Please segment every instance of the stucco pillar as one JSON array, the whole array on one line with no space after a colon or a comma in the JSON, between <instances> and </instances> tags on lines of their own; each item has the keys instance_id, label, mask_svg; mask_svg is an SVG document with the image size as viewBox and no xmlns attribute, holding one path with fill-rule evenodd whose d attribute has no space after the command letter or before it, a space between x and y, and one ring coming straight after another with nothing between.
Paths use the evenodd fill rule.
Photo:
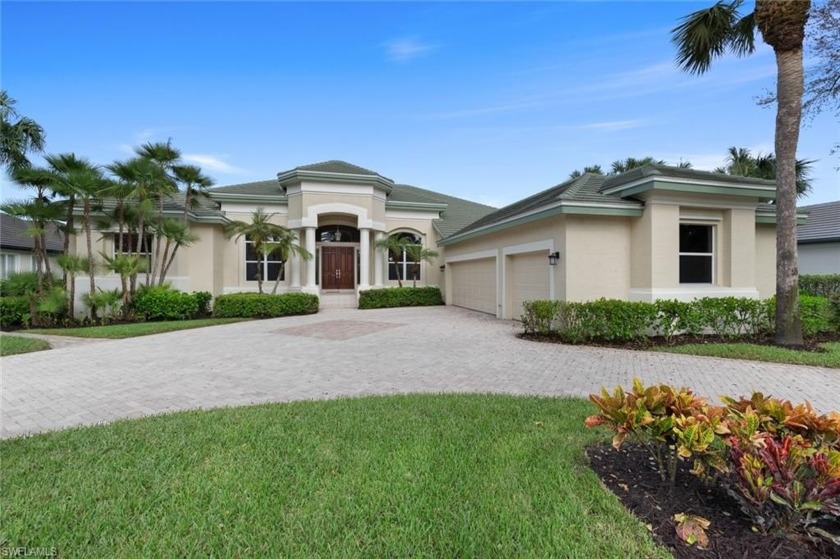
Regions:
<instances>
[{"instance_id":1,"label":"stucco pillar","mask_svg":"<svg viewBox=\"0 0 840 559\"><path fill-rule=\"evenodd\" d=\"M302 291L317 294L318 292L318 288L316 284L316 270L315 253L316 255L315 239L316 229L313 227L305 227L305 248L314 257L307 262L306 283Z\"/></svg>"},{"instance_id":2,"label":"stucco pillar","mask_svg":"<svg viewBox=\"0 0 840 559\"><path fill-rule=\"evenodd\" d=\"M366 290L370 288L370 281L369 277L370 267L370 229L366 228L360 228L360 261L359 290Z\"/></svg>"},{"instance_id":3,"label":"stucco pillar","mask_svg":"<svg viewBox=\"0 0 840 559\"><path fill-rule=\"evenodd\" d=\"M374 287L383 287L383 251L377 247L374 250ZM384 238L384 233L378 230L375 234L375 241L379 241Z\"/></svg>"},{"instance_id":4,"label":"stucco pillar","mask_svg":"<svg viewBox=\"0 0 840 559\"><path fill-rule=\"evenodd\" d=\"M301 257L296 253L292 255L290 265L291 263L291 289L295 290L299 290L301 286ZM300 235L298 230L293 231L294 239L294 243L298 245L300 244Z\"/></svg>"}]
</instances>

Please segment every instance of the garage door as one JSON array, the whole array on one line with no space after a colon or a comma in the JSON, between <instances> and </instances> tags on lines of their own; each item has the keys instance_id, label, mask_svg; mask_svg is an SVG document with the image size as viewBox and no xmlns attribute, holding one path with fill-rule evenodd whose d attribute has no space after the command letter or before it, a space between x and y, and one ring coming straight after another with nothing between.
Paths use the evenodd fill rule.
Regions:
<instances>
[{"instance_id":1,"label":"garage door","mask_svg":"<svg viewBox=\"0 0 840 559\"><path fill-rule=\"evenodd\" d=\"M522 306L525 301L550 299L549 282L549 266L546 253L543 251L536 253L519 254L510 258L507 273L507 290L510 297L509 318L518 320L524 310Z\"/></svg>"},{"instance_id":2,"label":"garage door","mask_svg":"<svg viewBox=\"0 0 840 559\"><path fill-rule=\"evenodd\" d=\"M489 259L450 263L450 271L452 278L452 304L458 306L497 315L496 300L497 293L496 284L496 265L495 258Z\"/></svg>"}]
</instances>

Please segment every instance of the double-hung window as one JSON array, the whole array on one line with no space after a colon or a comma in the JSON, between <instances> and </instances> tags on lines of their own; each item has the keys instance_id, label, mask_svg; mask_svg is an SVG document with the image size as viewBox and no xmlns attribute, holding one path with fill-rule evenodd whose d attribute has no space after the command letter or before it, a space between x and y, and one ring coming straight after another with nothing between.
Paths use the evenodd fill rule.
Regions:
<instances>
[{"instance_id":1,"label":"double-hung window","mask_svg":"<svg viewBox=\"0 0 840 559\"><path fill-rule=\"evenodd\" d=\"M683 284L714 284L714 229L713 225L688 224L680 224L679 241L679 282Z\"/></svg>"},{"instance_id":2,"label":"double-hung window","mask_svg":"<svg viewBox=\"0 0 840 559\"><path fill-rule=\"evenodd\" d=\"M285 272L282 261L277 253L261 254L257 251L250 236L245 236L245 250L246 280L251 281L257 281L260 275L263 281L276 281L279 273L280 277L280 281L284 281Z\"/></svg>"},{"instance_id":3,"label":"double-hung window","mask_svg":"<svg viewBox=\"0 0 840 559\"><path fill-rule=\"evenodd\" d=\"M410 254L404 249L401 254L399 259L395 261L393 253L388 255L389 275L389 280L398 280L397 272L399 269L399 278L404 281L409 280L420 280L421 271L422 265L411 258ZM394 235L400 238L407 239L410 244L419 246L421 242L420 236L409 233L398 233Z\"/></svg>"}]
</instances>

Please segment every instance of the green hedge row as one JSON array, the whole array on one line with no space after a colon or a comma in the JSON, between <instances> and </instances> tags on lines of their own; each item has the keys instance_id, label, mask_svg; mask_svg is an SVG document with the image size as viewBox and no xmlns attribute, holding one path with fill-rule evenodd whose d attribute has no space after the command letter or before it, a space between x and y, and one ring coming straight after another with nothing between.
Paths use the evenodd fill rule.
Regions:
<instances>
[{"instance_id":1,"label":"green hedge row","mask_svg":"<svg viewBox=\"0 0 840 559\"><path fill-rule=\"evenodd\" d=\"M799 291L808 295L824 297L829 297L835 294L840 294L840 274L823 274L819 275L801 275L799 278Z\"/></svg>"},{"instance_id":2,"label":"green hedge row","mask_svg":"<svg viewBox=\"0 0 840 559\"><path fill-rule=\"evenodd\" d=\"M167 320L186 320L209 314L209 306L213 296L208 292L201 292L187 293L164 287L154 287L139 290L133 301L133 308L136 315L148 321Z\"/></svg>"},{"instance_id":3,"label":"green hedge row","mask_svg":"<svg viewBox=\"0 0 840 559\"><path fill-rule=\"evenodd\" d=\"M600 340L605 341L624 342L643 339L658 334L669 340L679 334L697 335L712 332L725 337L752 335L757 337L772 331L774 327L775 302L773 298L762 301L754 299L729 297L725 298L702 298L687 302L672 300L661 300L651 303L601 299L588 302L544 301L529 301L524 304L524 312L520 319L527 334L556 335L572 343ZM840 319L840 303L830 303L828 298L800 295L800 304L804 334L835 331Z\"/></svg>"},{"instance_id":4,"label":"green hedge row","mask_svg":"<svg viewBox=\"0 0 840 559\"><path fill-rule=\"evenodd\" d=\"M0 327L4 329L23 326L28 323L30 315L30 307L28 297L24 296L5 296L0 298Z\"/></svg>"},{"instance_id":5,"label":"green hedge row","mask_svg":"<svg viewBox=\"0 0 840 559\"><path fill-rule=\"evenodd\" d=\"M222 318L267 318L318 313L320 299L315 295L296 292L280 294L238 293L219 296L215 298L213 309L214 316Z\"/></svg>"},{"instance_id":6,"label":"green hedge row","mask_svg":"<svg viewBox=\"0 0 840 559\"><path fill-rule=\"evenodd\" d=\"M443 305L443 300L440 289L436 287L397 287L360 291L358 309L370 309L415 306L428 306Z\"/></svg>"}]
</instances>

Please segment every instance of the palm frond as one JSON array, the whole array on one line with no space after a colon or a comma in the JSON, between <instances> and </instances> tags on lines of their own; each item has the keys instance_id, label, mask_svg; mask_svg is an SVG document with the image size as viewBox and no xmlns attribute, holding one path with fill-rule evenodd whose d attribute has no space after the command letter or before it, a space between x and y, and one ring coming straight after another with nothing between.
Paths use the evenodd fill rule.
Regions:
<instances>
[{"instance_id":1,"label":"palm frond","mask_svg":"<svg viewBox=\"0 0 840 559\"><path fill-rule=\"evenodd\" d=\"M713 60L722 56L727 52L742 56L752 53L754 49L755 24L752 15L741 17L738 10L744 0L734 0L728 3L721 0L711 7L694 12L683 18L682 23L672 30L672 42L677 46L677 63L680 68L693 74L701 74L708 71Z\"/></svg>"}]
</instances>

